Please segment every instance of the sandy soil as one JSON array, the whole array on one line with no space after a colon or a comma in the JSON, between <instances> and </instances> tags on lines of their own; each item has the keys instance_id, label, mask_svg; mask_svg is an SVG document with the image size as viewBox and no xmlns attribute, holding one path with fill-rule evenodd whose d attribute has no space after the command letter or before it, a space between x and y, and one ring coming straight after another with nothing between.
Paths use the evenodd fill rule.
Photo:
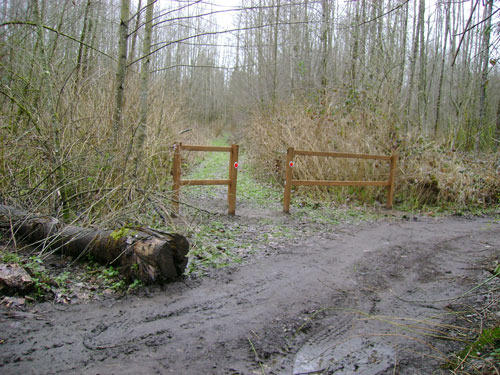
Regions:
<instances>
[{"instance_id":1,"label":"sandy soil","mask_svg":"<svg viewBox=\"0 0 500 375\"><path fill-rule=\"evenodd\" d=\"M433 336L451 335L456 311L480 302L495 306L495 301L487 301L491 296L477 293L476 285L491 276L483 267L487 260L500 255L500 222L490 218L429 217L397 218L375 222L324 227L314 231L304 230L302 223L278 212L268 216L287 225L292 225L296 236L282 239L268 251L259 251L241 264L220 269L203 278L182 280L150 291L145 295L66 306L47 303L36 305L28 311L0 310L0 374L273 374L431 374L450 373L441 368L442 357L462 347L453 340L442 340ZM236 222L257 221L240 210ZM263 226L246 235L257 238L267 229Z\"/></svg>"}]
</instances>

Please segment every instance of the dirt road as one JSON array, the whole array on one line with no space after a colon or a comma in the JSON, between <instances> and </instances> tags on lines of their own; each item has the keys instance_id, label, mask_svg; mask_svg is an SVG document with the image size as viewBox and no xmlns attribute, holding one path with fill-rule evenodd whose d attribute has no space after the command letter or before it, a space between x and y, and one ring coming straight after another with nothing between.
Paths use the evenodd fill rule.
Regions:
<instances>
[{"instance_id":1,"label":"dirt road","mask_svg":"<svg viewBox=\"0 0 500 375\"><path fill-rule=\"evenodd\" d=\"M333 227L312 237L293 241L267 256L255 257L241 265L224 268L205 278L173 283L146 296L69 306L42 304L27 312L0 311L0 374L270 374L418 374L447 373L440 366L440 357L459 347L452 341L433 338L449 331L445 324L454 322L453 311L466 302L471 303L490 298L470 290L489 275L480 265L487 259L500 254L500 222L487 218L423 218Z\"/></svg>"}]
</instances>

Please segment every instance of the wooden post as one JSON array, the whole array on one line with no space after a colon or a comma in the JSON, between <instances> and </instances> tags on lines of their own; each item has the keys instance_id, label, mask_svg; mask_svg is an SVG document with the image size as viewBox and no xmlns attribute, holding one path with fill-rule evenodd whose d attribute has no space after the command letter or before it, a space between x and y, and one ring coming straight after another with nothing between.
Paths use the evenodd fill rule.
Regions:
<instances>
[{"instance_id":1,"label":"wooden post","mask_svg":"<svg viewBox=\"0 0 500 375\"><path fill-rule=\"evenodd\" d=\"M283 208L283 212L289 213L291 197L292 177L293 176L291 162L293 162L294 154L294 148L289 147L287 151L286 164L285 184L284 197L283 204L284 204Z\"/></svg>"},{"instance_id":2,"label":"wooden post","mask_svg":"<svg viewBox=\"0 0 500 375\"><path fill-rule=\"evenodd\" d=\"M227 198L228 202L228 215L235 215L236 201L237 176L237 172L238 154L239 146L232 143L231 149L229 165L229 178L230 182L228 186L228 194Z\"/></svg>"},{"instance_id":3,"label":"wooden post","mask_svg":"<svg viewBox=\"0 0 500 375\"><path fill-rule=\"evenodd\" d=\"M228 196L227 198L229 207L228 214L235 215L236 199L237 177L237 167L239 146L234 144L231 146L212 146L190 145L183 145L179 143L174 145L174 156L172 169L173 183L173 206L175 213L179 213L179 205L180 187L183 185L228 185ZM191 151L214 152L230 152L229 169L229 179L205 180L183 180L181 177L181 150Z\"/></svg>"},{"instance_id":4,"label":"wooden post","mask_svg":"<svg viewBox=\"0 0 500 375\"><path fill-rule=\"evenodd\" d=\"M393 152L391 156L390 167L389 181L388 192L388 196L387 203L386 207L390 209L393 205L393 201L395 185L395 175L398 157L396 153Z\"/></svg>"},{"instance_id":5,"label":"wooden post","mask_svg":"<svg viewBox=\"0 0 500 375\"><path fill-rule=\"evenodd\" d=\"M172 173L173 177L173 205L174 209L177 214L179 213L179 204L180 194L179 194L181 183L181 153L182 143L177 143L179 144L174 144L174 148L173 171Z\"/></svg>"}]
</instances>

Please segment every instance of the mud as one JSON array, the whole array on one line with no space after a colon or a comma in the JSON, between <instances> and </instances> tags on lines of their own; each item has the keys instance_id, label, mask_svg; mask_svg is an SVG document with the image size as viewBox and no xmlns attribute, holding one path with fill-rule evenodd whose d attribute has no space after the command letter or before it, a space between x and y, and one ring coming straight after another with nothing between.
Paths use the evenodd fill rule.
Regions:
<instances>
[{"instance_id":1,"label":"mud","mask_svg":"<svg viewBox=\"0 0 500 375\"><path fill-rule=\"evenodd\" d=\"M301 222L294 223L298 235L278 243L263 256L260 251L241 264L220 269L203 278L182 280L150 291L145 295L67 306L46 303L33 306L29 311L0 310L0 373L5 374L291 374L444 374L449 372L441 367L444 357L462 346L455 341L440 339L454 319L457 306L487 302L498 310L498 301L486 301L490 297L475 286L492 275L483 269L486 262L500 255L500 222L491 218L421 217L410 220L400 218L368 223L326 227L322 230L301 232ZM286 223L290 220L288 216L274 213L273 219Z\"/></svg>"}]
</instances>

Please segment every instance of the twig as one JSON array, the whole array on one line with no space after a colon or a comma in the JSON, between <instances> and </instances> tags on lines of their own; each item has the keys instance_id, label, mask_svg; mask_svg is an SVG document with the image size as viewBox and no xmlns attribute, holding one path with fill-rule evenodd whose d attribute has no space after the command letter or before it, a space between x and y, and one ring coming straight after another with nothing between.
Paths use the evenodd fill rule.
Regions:
<instances>
[{"instance_id":1,"label":"twig","mask_svg":"<svg viewBox=\"0 0 500 375\"><path fill-rule=\"evenodd\" d=\"M194 209L211 215L217 216L218 214L206 210L187 203L179 200L177 200L165 195L156 193L155 196L158 196L169 200L172 202L174 202ZM138 189L136 190L140 191L142 190Z\"/></svg>"},{"instance_id":2,"label":"twig","mask_svg":"<svg viewBox=\"0 0 500 375\"><path fill-rule=\"evenodd\" d=\"M252 350L255 355L257 361L258 361L261 371L263 375L266 375L263 365L260 359L259 358L258 354L253 343L249 337L247 338L250 344Z\"/></svg>"},{"instance_id":3,"label":"twig","mask_svg":"<svg viewBox=\"0 0 500 375\"><path fill-rule=\"evenodd\" d=\"M17 252L17 242L15 238L14 228L13 227L12 217L13 216L9 215L9 225L12 239L14 244L14 248Z\"/></svg>"},{"instance_id":4,"label":"twig","mask_svg":"<svg viewBox=\"0 0 500 375\"><path fill-rule=\"evenodd\" d=\"M162 214L165 213L169 216L172 216L162 207L161 207L164 212L161 212L159 208L157 207L156 203L152 201L150 197L147 197L147 200L150 202L153 207L153 208L158 214L165 223L169 222L168 221L167 217L166 217Z\"/></svg>"},{"instance_id":5,"label":"twig","mask_svg":"<svg viewBox=\"0 0 500 375\"><path fill-rule=\"evenodd\" d=\"M466 354L463 358L462 357L459 363L458 363L453 371L456 372L465 362L469 356L472 349L472 345L471 345L468 350ZM460 358L459 356L458 358Z\"/></svg>"},{"instance_id":6,"label":"twig","mask_svg":"<svg viewBox=\"0 0 500 375\"><path fill-rule=\"evenodd\" d=\"M197 210L211 215L216 216L219 214L215 213L214 213L204 209L202 209L193 205L180 201L176 200L172 198L167 198L173 202L181 204L186 206Z\"/></svg>"}]
</instances>

